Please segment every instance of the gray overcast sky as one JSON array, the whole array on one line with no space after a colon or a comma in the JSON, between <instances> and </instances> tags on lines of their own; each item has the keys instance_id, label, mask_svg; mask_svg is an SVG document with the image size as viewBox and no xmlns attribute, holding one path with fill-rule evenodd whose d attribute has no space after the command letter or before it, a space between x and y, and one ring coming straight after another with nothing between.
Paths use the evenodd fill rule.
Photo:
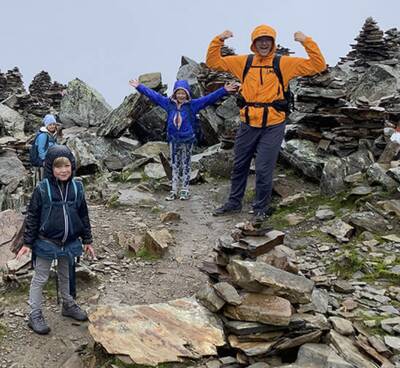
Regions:
<instances>
[{"instance_id":1,"label":"gray overcast sky","mask_svg":"<svg viewBox=\"0 0 400 368\"><path fill-rule=\"evenodd\" d=\"M197 1L159 0L136 1L130 0L67 0L63 1L47 0L1 0L0 5L1 18L0 25L0 70L4 71L15 66L20 68L27 86L35 74L43 70L48 71L53 79L65 83L76 77L81 79L99 91L112 106L117 106L131 90L127 83L129 79L144 73L158 71L162 73L164 83L171 85L175 80L182 54L198 61L204 61L208 44L213 37L226 29L232 30L235 37L227 42L239 53L249 53L250 33L255 26L263 23L273 26L278 32L278 43L290 48L300 56L305 55L302 47L293 41L293 33L299 29L316 40L330 65L334 65L340 57L346 54L368 16L373 16L383 30L400 26L400 0L394 0L301 0L264 1L260 0L201 0Z\"/></svg>"}]
</instances>

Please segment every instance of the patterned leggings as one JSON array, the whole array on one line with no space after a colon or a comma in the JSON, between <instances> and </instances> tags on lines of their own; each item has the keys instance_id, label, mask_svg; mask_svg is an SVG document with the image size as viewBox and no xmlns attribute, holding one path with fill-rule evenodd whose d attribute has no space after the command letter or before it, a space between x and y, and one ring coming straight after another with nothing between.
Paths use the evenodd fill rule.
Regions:
<instances>
[{"instance_id":1,"label":"patterned leggings","mask_svg":"<svg viewBox=\"0 0 400 368\"><path fill-rule=\"evenodd\" d=\"M170 142L170 151L172 171L172 192L177 193L179 184L181 184L181 191L189 191L189 186L191 171L191 154L192 156L193 143L180 143Z\"/></svg>"}]
</instances>

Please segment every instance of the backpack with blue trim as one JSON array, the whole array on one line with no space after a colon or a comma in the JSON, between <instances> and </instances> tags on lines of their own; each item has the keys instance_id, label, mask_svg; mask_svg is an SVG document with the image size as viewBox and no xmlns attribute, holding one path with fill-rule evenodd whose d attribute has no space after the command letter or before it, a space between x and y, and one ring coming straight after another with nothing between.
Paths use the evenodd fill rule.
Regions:
<instances>
[{"instance_id":1,"label":"backpack with blue trim","mask_svg":"<svg viewBox=\"0 0 400 368\"><path fill-rule=\"evenodd\" d=\"M36 134L29 151L29 156L30 162L33 167L41 167L42 165L42 161L39 156L37 141L38 138L40 134L46 134L47 140L46 139L45 150L47 150L48 149L50 141L50 137L48 133L39 131Z\"/></svg>"}]
</instances>

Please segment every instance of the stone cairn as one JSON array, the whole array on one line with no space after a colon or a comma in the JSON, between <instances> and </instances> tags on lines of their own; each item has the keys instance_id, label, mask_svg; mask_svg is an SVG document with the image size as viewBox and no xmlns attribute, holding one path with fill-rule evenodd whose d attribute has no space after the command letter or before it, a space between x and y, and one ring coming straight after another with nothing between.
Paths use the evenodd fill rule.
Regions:
<instances>
[{"instance_id":1,"label":"stone cairn","mask_svg":"<svg viewBox=\"0 0 400 368\"><path fill-rule=\"evenodd\" d=\"M269 229L257 229L248 223L237 224L231 236L224 236L219 239L214 250L216 254L213 262L205 262L201 269L209 276L210 282L198 292L197 297L202 304L221 318L228 343L221 353L225 358L207 363L207 367L225 367L229 359L229 367L250 366L266 368L272 366L278 366L296 368L346 367L371 368L380 366L385 367L394 367L388 358L398 351L390 336L385 337L385 344L380 337L369 335L360 322L346 319L358 305L351 297L355 289L349 282L334 280L331 285L332 289L317 287L318 283L301 274L294 250L284 245L284 232ZM390 318L382 321L382 325L393 331L393 326L400 323L400 318ZM295 362L295 365L280 365Z\"/></svg>"},{"instance_id":2,"label":"stone cairn","mask_svg":"<svg viewBox=\"0 0 400 368\"><path fill-rule=\"evenodd\" d=\"M364 66L365 63L369 61L383 61L388 59L388 46L385 41L384 37L384 33L373 19L369 16L366 20L358 37L354 38L357 42L356 44L352 44L352 50L348 53L348 58L355 60L355 66Z\"/></svg>"},{"instance_id":3,"label":"stone cairn","mask_svg":"<svg viewBox=\"0 0 400 368\"><path fill-rule=\"evenodd\" d=\"M13 68L15 69L9 70L5 73L0 73L0 102L13 94L18 94L25 93L25 89L23 85L22 75L17 67Z\"/></svg>"},{"instance_id":4,"label":"stone cairn","mask_svg":"<svg viewBox=\"0 0 400 368\"><path fill-rule=\"evenodd\" d=\"M372 18L368 18L348 55L334 68L330 68L322 74L309 78L300 78L294 84L294 90L296 94L296 110L290 117L291 121L296 124L288 132L287 139L297 138L310 140L318 144L319 151L323 154L331 154L341 157L347 156L367 145L377 159L385 147L386 141L383 137L385 127L393 127L400 117L400 95L396 93L387 96L383 96L373 101L360 94L360 88L368 83L367 73L372 73L370 67L374 65L390 66L399 63L399 32L395 29L387 30L385 38L383 33Z\"/></svg>"},{"instance_id":5,"label":"stone cairn","mask_svg":"<svg viewBox=\"0 0 400 368\"><path fill-rule=\"evenodd\" d=\"M6 105L21 114L25 120L25 132L29 134L34 132L41 124L41 120L46 113L53 113L57 114L60 108L60 103L63 92L67 87L57 82L51 82L51 78L47 72L43 71L35 76L29 88L29 94L24 88L22 80L22 76L17 67L5 73L0 73L0 102Z\"/></svg>"}]
</instances>

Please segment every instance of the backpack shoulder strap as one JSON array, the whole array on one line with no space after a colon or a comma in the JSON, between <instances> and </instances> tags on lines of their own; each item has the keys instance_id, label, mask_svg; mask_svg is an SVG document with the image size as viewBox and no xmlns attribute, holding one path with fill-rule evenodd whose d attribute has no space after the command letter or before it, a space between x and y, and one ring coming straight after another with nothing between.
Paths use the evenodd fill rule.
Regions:
<instances>
[{"instance_id":1,"label":"backpack shoulder strap","mask_svg":"<svg viewBox=\"0 0 400 368\"><path fill-rule=\"evenodd\" d=\"M50 186L49 181L46 177L43 181L46 185L47 192L50 202L52 202L52 198Z\"/></svg>"},{"instance_id":2,"label":"backpack shoulder strap","mask_svg":"<svg viewBox=\"0 0 400 368\"><path fill-rule=\"evenodd\" d=\"M46 141L45 148L47 151L50 141L50 135L49 133L45 133L46 135Z\"/></svg>"},{"instance_id":3,"label":"backpack shoulder strap","mask_svg":"<svg viewBox=\"0 0 400 368\"><path fill-rule=\"evenodd\" d=\"M274 59L273 60L273 67L274 71L277 76L282 87L282 89L285 93L283 78L281 71L280 66L281 55L275 55Z\"/></svg>"},{"instance_id":4,"label":"backpack shoulder strap","mask_svg":"<svg viewBox=\"0 0 400 368\"><path fill-rule=\"evenodd\" d=\"M84 191L82 182L73 178L72 181L75 197L75 201L77 205L77 207L80 207L81 201L82 203L83 195Z\"/></svg>"},{"instance_id":5,"label":"backpack shoulder strap","mask_svg":"<svg viewBox=\"0 0 400 368\"><path fill-rule=\"evenodd\" d=\"M77 201L78 197L78 193L77 186L75 179L73 177L72 181L74 192L75 197L75 201Z\"/></svg>"},{"instance_id":6,"label":"backpack shoulder strap","mask_svg":"<svg viewBox=\"0 0 400 368\"><path fill-rule=\"evenodd\" d=\"M243 71L242 78L242 82L244 82L245 78L248 73L248 72L252 65L254 57L254 54L249 54L247 57L245 66Z\"/></svg>"}]
</instances>

